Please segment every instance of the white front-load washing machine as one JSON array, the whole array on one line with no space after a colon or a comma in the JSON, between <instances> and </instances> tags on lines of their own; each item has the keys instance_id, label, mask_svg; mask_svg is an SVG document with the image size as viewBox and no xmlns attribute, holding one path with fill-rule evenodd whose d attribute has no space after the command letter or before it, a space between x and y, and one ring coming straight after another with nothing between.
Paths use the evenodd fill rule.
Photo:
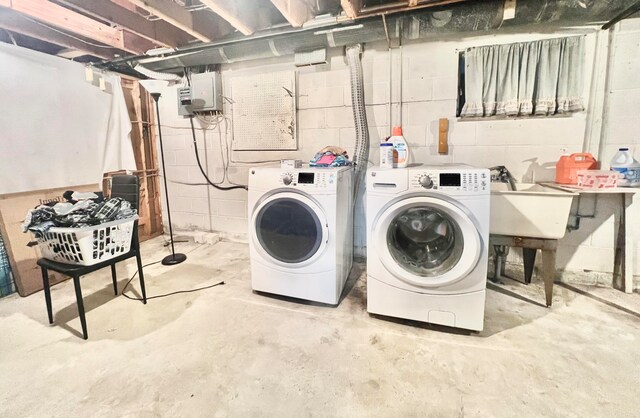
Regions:
<instances>
[{"instance_id":1,"label":"white front-load washing machine","mask_svg":"<svg viewBox=\"0 0 640 418\"><path fill-rule=\"evenodd\" d=\"M489 170L457 165L442 165L400 169L372 168L367 173L367 308L370 313L414 320L479 331L483 329L488 255L490 200L490 187Z\"/></svg>"},{"instance_id":2,"label":"white front-load washing machine","mask_svg":"<svg viewBox=\"0 0 640 418\"><path fill-rule=\"evenodd\" d=\"M334 305L338 303L352 265L353 251L353 171L351 167L329 168L302 168L290 169L275 167L259 167L249 170L249 192L248 196L251 273L253 290Z\"/></svg>"}]
</instances>

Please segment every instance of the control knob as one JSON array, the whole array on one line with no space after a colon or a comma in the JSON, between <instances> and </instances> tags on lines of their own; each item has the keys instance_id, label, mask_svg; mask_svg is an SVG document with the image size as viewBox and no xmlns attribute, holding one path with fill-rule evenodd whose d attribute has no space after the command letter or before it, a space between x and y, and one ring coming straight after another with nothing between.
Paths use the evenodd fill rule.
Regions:
<instances>
[{"instance_id":1,"label":"control knob","mask_svg":"<svg viewBox=\"0 0 640 418\"><path fill-rule=\"evenodd\" d=\"M284 185L289 185L291 184L293 180L293 176L289 173L286 174L285 173L282 179Z\"/></svg>"},{"instance_id":2,"label":"control knob","mask_svg":"<svg viewBox=\"0 0 640 418\"><path fill-rule=\"evenodd\" d=\"M430 176L428 175L421 175L418 180L419 184L424 188L427 189L431 189L434 185L432 180Z\"/></svg>"}]
</instances>

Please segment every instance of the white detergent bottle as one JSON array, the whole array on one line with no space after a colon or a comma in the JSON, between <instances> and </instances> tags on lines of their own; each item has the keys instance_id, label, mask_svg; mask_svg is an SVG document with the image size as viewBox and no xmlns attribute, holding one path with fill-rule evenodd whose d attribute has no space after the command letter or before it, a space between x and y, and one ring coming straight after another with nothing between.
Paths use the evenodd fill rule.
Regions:
<instances>
[{"instance_id":1,"label":"white detergent bottle","mask_svg":"<svg viewBox=\"0 0 640 418\"><path fill-rule=\"evenodd\" d=\"M611 161L611 170L615 171L619 173L618 186L627 187L640 187L640 162L634 159L629 149L630 148L620 148Z\"/></svg>"},{"instance_id":2,"label":"white detergent bottle","mask_svg":"<svg viewBox=\"0 0 640 418\"><path fill-rule=\"evenodd\" d=\"M394 161L393 168L406 168L408 164L409 151L408 146L403 136L402 129L399 125L392 128L392 135L387 142L393 143L394 151Z\"/></svg>"}]
</instances>

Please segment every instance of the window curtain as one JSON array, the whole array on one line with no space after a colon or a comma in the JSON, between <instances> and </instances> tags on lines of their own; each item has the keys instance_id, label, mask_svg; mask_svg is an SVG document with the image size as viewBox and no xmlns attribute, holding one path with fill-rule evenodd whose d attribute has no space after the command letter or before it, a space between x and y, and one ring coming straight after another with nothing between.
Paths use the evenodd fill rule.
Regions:
<instances>
[{"instance_id":1,"label":"window curtain","mask_svg":"<svg viewBox=\"0 0 640 418\"><path fill-rule=\"evenodd\" d=\"M578 36L538 41L471 48L465 51L465 103L461 112L461 117L484 117L497 115L506 116L543 115L560 114L584 110L583 91L584 63L584 36Z\"/></svg>"}]
</instances>

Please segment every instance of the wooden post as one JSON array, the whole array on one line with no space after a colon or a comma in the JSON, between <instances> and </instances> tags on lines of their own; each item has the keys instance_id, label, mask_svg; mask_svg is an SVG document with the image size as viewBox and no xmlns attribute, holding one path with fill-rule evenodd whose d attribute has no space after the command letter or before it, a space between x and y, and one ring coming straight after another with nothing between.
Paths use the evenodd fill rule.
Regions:
<instances>
[{"instance_id":1,"label":"wooden post","mask_svg":"<svg viewBox=\"0 0 640 418\"><path fill-rule=\"evenodd\" d=\"M154 122L149 121L149 96L141 89L138 80L122 78L122 84L123 90L132 125L131 137L137 169L135 173L139 178L140 186L140 199L138 211L140 218L138 223L142 240L162 233L162 226L158 188L158 170L157 157L155 153L155 139L149 134L154 131L149 125Z\"/></svg>"}]
</instances>

